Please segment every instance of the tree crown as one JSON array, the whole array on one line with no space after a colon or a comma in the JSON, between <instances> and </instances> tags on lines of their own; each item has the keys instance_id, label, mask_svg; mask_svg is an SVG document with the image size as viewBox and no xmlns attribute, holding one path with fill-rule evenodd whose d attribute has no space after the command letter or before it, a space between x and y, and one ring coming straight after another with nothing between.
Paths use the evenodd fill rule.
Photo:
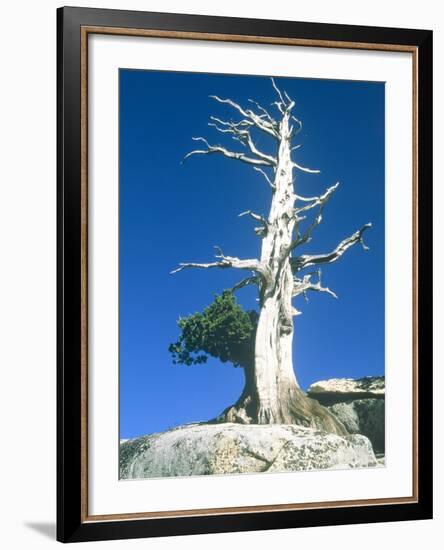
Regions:
<instances>
[{"instance_id":1,"label":"tree crown","mask_svg":"<svg viewBox=\"0 0 444 550\"><path fill-rule=\"evenodd\" d=\"M224 290L221 295L216 295L214 301L201 312L197 312L184 318L180 318L177 323L181 333L178 340L170 345L168 349L172 355L174 364L192 365L206 363L209 356L217 358L223 363L230 362L236 367L240 366L247 367L253 360L254 343L258 314L255 310L245 311L230 290Z\"/></svg>"}]
</instances>

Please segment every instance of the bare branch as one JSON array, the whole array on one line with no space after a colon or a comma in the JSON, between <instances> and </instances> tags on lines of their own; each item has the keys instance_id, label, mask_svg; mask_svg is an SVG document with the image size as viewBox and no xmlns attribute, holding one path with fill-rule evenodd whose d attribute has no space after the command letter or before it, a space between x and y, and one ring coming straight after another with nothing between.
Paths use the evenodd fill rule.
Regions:
<instances>
[{"instance_id":1,"label":"bare branch","mask_svg":"<svg viewBox=\"0 0 444 550\"><path fill-rule=\"evenodd\" d=\"M169 273L173 274L188 268L199 268L203 269L216 268L233 268L252 271L258 273L267 279L268 274L258 259L240 259L236 257L225 256L220 248L216 246L217 254L214 254L218 261L206 263L198 263L192 262L184 263L180 263L178 268L177 268Z\"/></svg>"},{"instance_id":2,"label":"bare branch","mask_svg":"<svg viewBox=\"0 0 444 550\"><path fill-rule=\"evenodd\" d=\"M269 160L265 160L265 158L252 158L248 156L241 152L236 152L230 151L220 146L214 146L209 144L204 138L200 137L193 137L192 139L195 141L203 141L206 145L208 149L202 150L194 150L188 153L184 158L182 162L184 162L193 155L198 154L206 154L219 153L226 157L244 162L248 164L256 165L273 166Z\"/></svg>"},{"instance_id":3,"label":"bare branch","mask_svg":"<svg viewBox=\"0 0 444 550\"><path fill-rule=\"evenodd\" d=\"M251 276L242 280L232 287L231 291L234 292L249 285L253 285L260 286L260 278L257 276Z\"/></svg>"},{"instance_id":4,"label":"bare branch","mask_svg":"<svg viewBox=\"0 0 444 550\"><path fill-rule=\"evenodd\" d=\"M298 214L305 211L309 210L318 206L322 209L325 205L330 199L333 193L335 192L339 185L339 181L336 184L328 188L324 194L318 197L305 198L297 196L297 198L303 202L313 201L312 203L295 210Z\"/></svg>"},{"instance_id":5,"label":"bare branch","mask_svg":"<svg viewBox=\"0 0 444 550\"><path fill-rule=\"evenodd\" d=\"M211 126L217 129L219 132L232 134L234 138L238 138L245 135L249 131L244 127L247 127L251 124L245 120L241 120L240 122L236 123L229 121L225 121L213 116L208 117L214 122L208 124L208 126Z\"/></svg>"},{"instance_id":6,"label":"bare branch","mask_svg":"<svg viewBox=\"0 0 444 550\"><path fill-rule=\"evenodd\" d=\"M299 195L295 195L295 200L298 200L303 202L307 202L316 201L320 199L320 196L308 197L304 197Z\"/></svg>"},{"instance_id":7,"label":"bare branch","mask_svg":"<svg viewBox=\"0 0 444 550\"><path fill-rule=\"evenodd\" d=\"M276 166L277 164L277 160L274 156L268 155L258 150L255 145L251 138L250 132L246 131L245 136L247 144L251 152L258 157L263 160L267 161L267 163L271 166Z\"/></svg>"},{"instance_id":8,"label":"bare branch","mask_svg":"<svg viewBox=\"0 0 444 550\"><path fill-rule=\"evenodd\" d=\"M261 173L264 177L272 189L275 190L276 188L274 184L266 173L263 169L257 167L253 167L254 169L255 170Z\"/></svg>"},{"instance_id":9,"label":"bare branch","mask_svg":"<svg viewBox=\"0 0 444 550\"><path fill-rule=\"evenodd\" d=\"M296 168L303 172L313 174L319 174L320 172L320 170L315 169L311 169L304 167L293 161L292 160L292 165Z\"/></svg>"},{"instance_id":10,"label":"bare branch","mask_svg":"<svg viewBox=\"0 0 444 550\"><path fill-rule=\"evenodd\" d=\"M286 91L284 89L284 93L283 91L285 97L287 100L290 105L293 101L288 95Z\"/></svg>"},{"instance_id":11,"label":"bare branch","mask_svg":"<svg viewBox=\"0 0 444 550\"><path fill-rule=\"evenodd\" d=\"M221 133L225 133L234 134L233 130L230 128L223 128L219 127L216 123L208 123L209 128L210 127L213 127ZM211 119L214 117L210 117Z\"/></svg>"},{"instance_id":12,"label":"bare branch","mask_svg":"<svg viewBox=\"0 0 444 550\"><path fill-rule=\"evenodd\" d=\"M248 210L239 214L239 217L244 217L242 216L248 215L253 219L257 221L259 221L265 225L268 225L268 221L262 216L255 213L249 210Z\"/></svg>"},{"instance_id":13,"label":"bare branch","mask_svg":"<svg viewBox=\"0 0 444 550\"><path fill-rule=\"evenodd\" d=\"M265 108L256 101L251 99L248 99L248 101L257 107L257 109L263 113L263 117L264 115L273 125L277 125L277 122L271 116Z\"/></svg>"},{"instance_id":14,"label":"bare branch","mask_svg":"<svg viewBox=\"0 0 444 550\"><path fill-rule=\"evenodd\" d=\"M294 283L292 296L295 297L301 294L304 294L305 298L308 299L306 293L308 291L324 292L328 294L337 299L337 295L331 290L327 287L322 287L321 280L321 270L319 269L316 273L318 277L318 281L315 283L311 283L311 278L314 273L306 274L302 279L298 278L294 278Z\"/></svg>"},{"instance_id":15,"label":"bare branch","mask_svg":"<svg viewBox=\"0 0 444 550\"><path fill-rule=\"evenodd\" d=\"M209 118L214 121L223 126L227 126L231 128L248 127L254 126L252 122L246 119L243 119L238 122L226 121L224 121L218 118L211 115Z\"/></svg>"},{"instance_id":16,"label":"bare branch","mask_svg":"<svg viewBox=\"0 0 444 550\"><path fill-rule=\"evenodd\" d=\"M278 95L280 99L280 100L284 107L286 106L286 103L283 97L281 92L275 83L274 79L275 78L271 77L272 86Z\"/></svg>"},{"instance_id":17,"label":"bare branch","mask_svg":"<svg viewBox=\"0 0 444 550\"><path fill-rule=\"evenodd\" d=\"M277 124L273 121L265 120L260 116L255 113L249 109L243 109L241 106L230 99L222 99L215 95L212 95L209 97L220 103L224 103L229 105L235 109L246 119L259 129L272 136L275 138L279 139L279 130Z\"/></svg>"},{"instance_id":18,"label":"bare branch","mask_svg":"<svg viewBox=\"0 0 444 550\"><path fill-rule=\"evenodd\" d=\"M293 115L291 116L291 120L293 120L297 123L299 127L298 128L297 133L300 133L302 129L303 126L302 121L297 118Z\"/></svg>"},{"instance_id":19,"label":"bare branch","mask_svg":"<svg viewBox=\"0 0 444 550\"><path fill-rule=\"evenodd\" d=\"M276 105L276 106L281 114L283 115L285 114L285 110L283 109L282 104L281 102L275 101L276 102L272 102L271 105Z\"/></svg>"},{"instance_id":20,"label":"bare branch","mask_svg":"<svg viewBox=\"0 0 444 550\"><path fill-rule=\"evenodd\" d=\"M297 209L294 209L294 216L296 223L296 237L287 250L287 254L288 254L297 247L310 241L314 230L322 221L323 209L339 185L339 181L336 184L327 189L325 193L318 197L313 197L309 199L302 199L304 203L311 199L312 203ZM317 206L319 206L319 210L316 216L303 235L301 235L299 225L305 218L304 216L300 216L300 214Z\"/></svg>"},{"instance_id":21,"label":"bare branch","mask_svg":"<svg viewBox=\"0 0 444 550\"><path fill-rule=\"evenodd\" d=\"M224 122L214 116L209 118L215 122L207 124L215 128L222 133L228 133L232 135L232 137L244 145L247 145L253 155L261 159L266 161L271 165L277 165L277 159L270 155L268 155L257 149L251 137L251 135L248 129L242 129L241 124L239 123ZM224 127L217 126L221 123Z\"/></svg>"},{"instance_id":22,"label":"bare branch","mask_svg":"<svg viewBox=\"0 0 444 550\"><path fill-rule=\"evenodd\" d=\"M218 268L226 268L231 267L228 263L222 262L199 263L195 263L192 262L188 263L180 263L178 268L175 268L177 269L171 271L170 274L174 274L179 272L187 268L202 268L204 269L217 267Z\"/></svg>"},{"instance_id":23,"label":"bare branch","mask_svg":"<svg viewBox=\"0 0 444 550\"><path fill-rule=\"evenodd\" d=\"M332 263L339 259L344 253L344 252L357 243L361 243L364 250L368 250L368 249L363 240L363 234L365 230L372 227L372 223L367 223L352 235L339 243L335 249L329 253L317 255L302 255L298 257L291 258L290 261L294 272L296 272L304 268L314 265L329 263Z\"/></svg>"},{"instance_id":24,"label":"bare branch","mask_svg":"<svg viewBox=\"0 0 444 550\"><path fill-rule=\"evenodd\" d=\"M255 233L259 236L264 236L268 233L268 229L269 225L267 220L262 216L255 213L249 210L245 211L238 215L241 217L247 215L248 215L253 219L260 222L262 225L259 227L255 227L254 229Z\"/></svg>"}]
</instances>

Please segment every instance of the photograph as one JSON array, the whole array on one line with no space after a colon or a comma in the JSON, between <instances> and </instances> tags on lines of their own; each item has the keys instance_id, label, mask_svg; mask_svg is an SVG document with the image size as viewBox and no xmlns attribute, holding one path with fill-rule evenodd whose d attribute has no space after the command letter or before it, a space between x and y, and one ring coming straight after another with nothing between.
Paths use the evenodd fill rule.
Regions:
<instances>
[{"instance_id":1,"label":"photograph","mask_svg":"<svg viewBox=\"0 0 444 550\"><path fill-rule=\"evenodd\" d=\"M119 164L118 245L119 365L119 481L177 477L258 474L385 467L385 304L386 82L372 81L137 69L120 67L118 76Z\"/></svg>"}]
</instances>

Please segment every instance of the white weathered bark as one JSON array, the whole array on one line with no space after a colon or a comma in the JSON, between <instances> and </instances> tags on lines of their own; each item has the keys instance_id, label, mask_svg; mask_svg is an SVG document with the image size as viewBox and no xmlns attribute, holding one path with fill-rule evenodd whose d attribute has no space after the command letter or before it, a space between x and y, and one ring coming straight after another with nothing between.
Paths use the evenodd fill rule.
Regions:
<instances>
[{"instance_id":1,"label":"white weathered bark","mask_svg":"<svg viewBox=\"0 0 444 550\"><path fill-rule=\"evenodd\" d=\"M173 273L186 268L232 268L252 271L253 275L240 281L233 290L252 284L257 285L259 290L259 316L256 334L254 359L246 372L245 388L238 401L222 413L218 420L234 422L275 423L294 423L314 426L338 433L345 433L345 428L325 408L307 397L299 388L293 368L293 317L300 313L292 305L292 299L302 294L306 297L308 291L325 292L336 298L336 293L321 285L321 271L317 271L317 283L312 282L313 273L298 274L309 266L335 262L348 248L359 242L366 248L361 235L372 224L367 224L351 236L343 240L334 250L327 254L292 256L296 248L310 242L314 230L321 222L324 208L338 186L338 182L320 196L303 197L295 193L295 172L319 173L319 170L304 167L292 160L292 152L300 147L291 145L292 138L302 129L302 123L291 114L295 104L285 92L281 92L272 78L272 85L279 99L273 103L281 115L276 121L266 109L253 100L249 100L259 112L243 108L232 100L211 96L215 101L231 106L243 117L239 122L225 121L212 116L209 124L222 134L227 134L247 149L248 153L233 151L219 145L211 145L202 137L192 139L204 142L206 148L192 151L186 155L184 160L195 154L217 154L249 164L264 176L272 191L271 203L268 218L248 210L239 216L247 215L261 225L254 230L262 239L260 258L244 260L224 255L220 250L214 263L182 263ZM251 129L261 131L276 139L276 156L258 150L250 133ZM318 209L314 219L303 232L301 225L311 209Z\"/></svg>"},{"instance_id":2,"label":"white weathered bark","mask_svg":"<svg viewBox=\"0 0 444 550\"><path fill-rule=\"evenodd\" d=\"M293 333L292 304L293 278L287 250L291 246L295 220L292 215L295 199L293 187L293 165L290 151L291 129L289 121L292 104L285 105L281 94L279 105L282 117L279 127L279 145L274 179L273 183L274 191L267 223L267 233L262 240L261 264L268 266L270 274L269 280L263 283L260 298L260 311L256 336L255 356L256 386L258 401L258 423L284 422L285 412L284 393L292 388L298 387L294 373L292 359L292 345Z\"/></svg>"}]
</instances>

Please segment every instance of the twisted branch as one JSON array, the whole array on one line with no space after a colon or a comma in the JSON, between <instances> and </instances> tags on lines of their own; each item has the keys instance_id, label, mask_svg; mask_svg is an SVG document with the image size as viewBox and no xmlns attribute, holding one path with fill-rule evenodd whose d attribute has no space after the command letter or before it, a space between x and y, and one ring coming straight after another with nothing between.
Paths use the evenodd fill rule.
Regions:
<instances>
[{"instance_id":1,"label":"twisted branch","mask_svg":"<svg viewBox=\"0 0 444 550\"><path fill-rule=\"evenodd\" d=\"M242 217L246 215L248 215L253 219L260 222L265 226L268 226L268 221L262 216L255 213L250 210L248 210L239 214L238 217Z\"/></svg>"},{"instance_id":2,"label":"twisted branch","mask_svg":"<svg viewBox=\"0 0 444 550\"><path fill-rule=\"evenodd\" d=\"M261 236L265 236L266 235L268 231L269 225L268 221L262 216L255 213L250 210L245 211L239 214L239 217L242 217L246 215L249 215L253 220L258 221L262 224L261 226L254 229L257 235Z\"/></svg>"},{"instance_id":3,"label":"twisted branch","mask_svg":"<svg viewBox=\"0 0 444 550\"><path fill-rule=\"evenodd\" d=\"M324 194L318 197L304 198L296 197L305 202L311 201L311 204L295 209L293 215L296 221L296 237L288 248L287 255L298 246L310 242L314 229L322 222L323 209L339 185L339 182L326 190ZM303 235L301 235L299 228L300 222L304 220L305 216L300 216L301 213L309 210L318 206L319 206L319 210L316 216Z\"/></svg>"},{"instance_id":4,"label":"twisted branch","mask_svg":"<svg viewBox=\"0 0 444 550\"><path fill-rule=\"evenodd\" d=\"M233 268L252 271L257 273L268 280L269 276L267 268L261 264L260 260L254 259L240 259L236 257L225 256L219 246L214 246L219 253L214 256L219 260L218 261L206 263L198 263L192 262L184 263L180 263L178 267L169 273L174 274L188 268L200 268L204 269L215 268Z\"/></svg>"},{"instance_id":5,"label":"twisted branch","mask_svg":"<svg viewBox=\"0 0 444 550\"><path fill-rule=\"evenodd\" d=\"M184 158L182 162L184 162L193 155L198 154L206 154L219 153L228 158L238 160L245 163L255 165L274 166L270 159L265 158L265 154L258 158L249 157L243 153L230 151L225 148L221 146L214 146L209 144L205 138L199 137L193 137L192 139L195 141L200 141L204 142L208 149L200 150L194 150L188 153Z\"/></svg>"},{"instance_id":6,"label":"twisted branch","mask_svg":"<svg viewBox=\"0 0 444 550\"><path fill-rule=\"evenodd\" d=\"M234 139L238 141L243 145L247 145L253 155L268 162L272 166L277 164L277 159L274 157L258 150L251 137L251 135L248 129L243 129L244 125L248 125L248 121L243 120L238 123L228 122L224 122L217 118L210 116L211 120L216 121L208 124L210 126L222 133L230 133ZM220 123L223 127L218 126Z\"/></svg>"},{"instance_id":7,"label":"twisted branch","mask_svg":"<svg viewBox=\"0 0 444 550\"><path fill-rule=\"evenodd\" d=\"M368 229L372 227L372 223L367 223L352 235L339 243L336 248L327 254L313 255L303 255L289 259L294 272L296 272L304 268L314 265L332 263L336 261L351 247L356 243L360 243L365 251L370 249L366 246L363 240L363 233Z\"/></svg>"},{"instance_id":8,"label":"twisted branch","mask_svg":"<svg viewBox=\"0 0 444 550\"><path fill-rule=\"evenodd\" d=\"M327 287L323 287L321 281L321 270L319 268L317 272L306 274L302 279L295 277L292 296L295 297L303 293L307 301L308 299L306 292L308 291L324 292L337 299L337 295L331 290ZM315 273L319 280L315 283L311 282L311 278Z\"/></svg>"},{"instance_id":9,"label":"twisted branch","mask_svg":"<svg viewBox=\"0 0 444 550\"><path fill-rule=\"evenodd\" d=\"M260 286L260 278L257 276L250 276L240 281L235 285L232 287L231 291L234 292L249 285L253 285Z\"/></svg>"},{"instance_id":10,"label":"twisted branch","mask_svg":"<svg viewBox=\"0 0 444 550\"><path fill-rule=\"evenodd\" d=\"M241 106L230 99L223 99L214 94L209 97L220 103L228 104L235 109L248 121L250 125L253 125L257 128L277 139L280 137L279 132L279 128L277 122L269 116L269 120L265 120L262 116L258 115L250 109L243 109Z\"/></svg>"},{"instance_id":11,"label":"twisted branch","mask_svg":"<svg viewBox=\"0 0 444 550\"><path fill-rule=\"evenodd\" d=\"M253 167L253 169L262 174L273 191L277 188L276 187L274 183L269 177L266 172L262 169L257 167Z\"/></svg>"}]
</instances>

